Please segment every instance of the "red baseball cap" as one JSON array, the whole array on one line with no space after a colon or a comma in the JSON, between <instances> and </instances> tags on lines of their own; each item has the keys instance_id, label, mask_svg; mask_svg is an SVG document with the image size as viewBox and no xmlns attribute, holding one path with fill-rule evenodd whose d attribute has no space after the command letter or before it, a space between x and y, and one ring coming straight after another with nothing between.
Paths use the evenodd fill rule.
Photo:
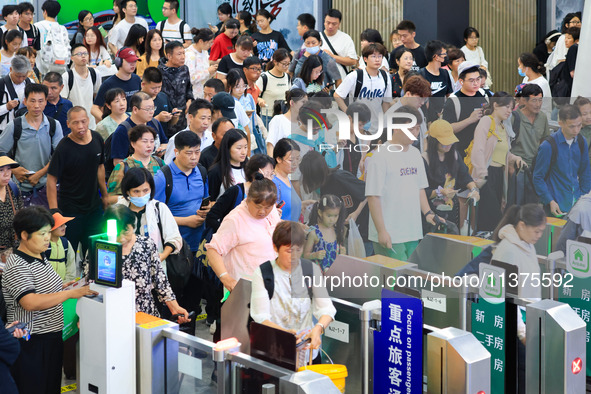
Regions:
<instances>
[{"instance_id":1,"label":"red baseball cap","mask_svg":"<svg viewBox=\"0 0 591 394\"><path fill-rule=\"evenodd\" d=\"M140 59L132 48L123 48L118 52L117 57L118 57L130 63L138 61Z\"/></svg>"}]
</instances>

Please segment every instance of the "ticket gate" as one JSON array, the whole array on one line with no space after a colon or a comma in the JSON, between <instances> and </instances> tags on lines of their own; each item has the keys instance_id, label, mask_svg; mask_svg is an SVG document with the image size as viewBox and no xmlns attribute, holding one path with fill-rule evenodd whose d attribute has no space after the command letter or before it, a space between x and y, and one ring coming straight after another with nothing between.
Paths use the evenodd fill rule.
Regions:
<instances>
[{"instance_id":1,"label":"ticket gate","mask_svg":"<svg viewBox=\"0 0 591 394\"><path fill-rule=\"evenodd\" d=\"M586 376L586 326L584 321L566 304L551 300L542 300L531 304L526 307L526 387L527 393L540 393L544 394L565 393L585 393Z\"/></svg>"},{"instance_id":2,"label":"ticket gate","mask_svg":"<svg viewBox=\"0 0 591 394\"><path fill-rule=\"evenodd\" d=\"M427 337L427 374L428 394L470 394L483 392L490 393L491 380L490 371L491 355L477 339L471 333L452 327L430 333Z\"/></svg>"}]
</instances>

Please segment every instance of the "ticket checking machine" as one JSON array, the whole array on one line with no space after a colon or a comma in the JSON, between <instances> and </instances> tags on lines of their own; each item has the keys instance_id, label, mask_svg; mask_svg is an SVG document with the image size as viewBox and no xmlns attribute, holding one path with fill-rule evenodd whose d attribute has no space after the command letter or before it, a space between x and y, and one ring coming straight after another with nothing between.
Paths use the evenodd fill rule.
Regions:
<instances>
[{"instance_id":1,"label":"ticket checking machine","mask_svg":"<svg viewBox=\"0 0 591 394\"><path fill-rule=\"evenodd\" d=\"M78 392L102 394L121 393L136 394L135 287L134 282L122 279L121 244L116 243L116 227L113 232L114 223L108 223L108 233L90 237L89 254L89 278L95 281L90 288L100 294L93 297L83 297L78 301L76 311L80 318L80 363Z\"/></svg>"}]
</instances>

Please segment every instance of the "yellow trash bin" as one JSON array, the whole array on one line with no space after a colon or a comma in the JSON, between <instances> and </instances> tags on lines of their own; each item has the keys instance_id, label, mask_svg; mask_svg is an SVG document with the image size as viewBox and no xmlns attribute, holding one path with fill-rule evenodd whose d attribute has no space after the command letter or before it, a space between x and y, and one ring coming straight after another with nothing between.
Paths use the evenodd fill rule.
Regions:
<instances>
[{"instance_id":1,"label":"yellow trash bin","mask_svg":"<svg viewBox=\"0 0 591 394\"><path fill-rule=\"evenodd\" d=\"M347 369L345 365L335 364L318 364L314 365L311 365L299 368L299 371L308 370L327 376L328 376L335 385L340 391L341 393L345 393L345 380L348 375Z\"/></svg>"}]
</instances>

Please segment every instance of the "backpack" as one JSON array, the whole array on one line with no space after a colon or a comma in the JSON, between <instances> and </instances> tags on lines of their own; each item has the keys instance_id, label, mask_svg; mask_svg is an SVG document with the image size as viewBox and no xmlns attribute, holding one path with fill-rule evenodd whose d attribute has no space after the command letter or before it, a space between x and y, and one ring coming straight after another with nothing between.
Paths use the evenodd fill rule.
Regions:
<instances>
[{"instance_id":1,"label":"backpack","mask_svg":"<svg viewBox=\"0 0 591 394\"><path fill-rule=\"evenodd\" d=\"M60 237L61 242L63 246L65 254L63 259L60 259L52 260L50 261L55 261L59 263L65 263L67 262L68 250L68 240L64 237ZM48 260L50 259L52 249L51 248L51 243L50 243L48 248L45 252L45 255Z\"/></svg>"},{"instance_id":2,"label":"backpack","mask_svg":"<svg viewBox=\"0 0 591 394\"><path fill-rule=\"evenodd\" d=\"M310 140L305 136L298 134L290 134L289 138L304 145L310 146L316 151L320 153L324 158L329 168L336 168L338 165L336 153L333 149L320 149L325 143L325 137L323 133L321 135L319 132L317 140Z\"/></svg>"},{"instance_id":3,"label":"backpack","mask_svg":"<svg viewBox=\"0 0 591 394\"><path fill-rule=\"evenodd\" d=\"M187 242L183 238L182 242L182 246L178 254L170 254L166 259L166 271L168 280L175 295L179 298L183 296L185 287L189 281L190 275L193 269L193 254ZM157 219L157 223L163 246L165 242L164 239L159 206L160 202L156 202Z\"/></svg>"},{"instance_id":4,"label":"backpack","mask_svg":"<svg viewBox=\"0 0 591 394\"><path fill-rule=\"evenodd\" d=\"M551 171L553 167L557 162L558 148L556 141L552 134L541 141L540 145L538 149L538 152L543 142L546 141L550 144L551 148L551 155L550 164L547 172L544 176L544 180L547 181L549 177ZM577 143L579 147L581 157L583 157L585 147L584 138L581 134L577 134ZM535 171L536 162L537 158L537 154L533 159L531 168ZM533 183L533 176L532 181Z\"/></svg>"},{"instance_id":5,"label":"backpack","mask_svg":"<svg viewBox=\"0 0 591 394\"><path fill-rule=\"evenodd\" d=\"M33 32L33 37L34 37L31 45L30 46L36 50L39 50L40 48L39 44L40 34L39 30L35 25L31 23L30 26ZM17 25L18 30L20 31L24 41L26 39L28 44L28 36L25 30L19 26Z\"/></svg>"},{"instance_id":6,"label":"backpack","mask_svg":"<svg viewBox=\"0 0 591 394\"><path fill-rule=\"evenodd\" d=\"M464 162L467 166L469 171L469 174L472 174L473 168L473 166L471 160L471 152L473 148L474 143L474 139L473 138L468 147L468 148L465 149L465 153ZM493 135L497 138L498 142L499 142L503 141L501 139L496 132L496 125L494 119L489 115L491 119L491 124L487 134L487 140Z\"/></svg>"},{"instance_id":7,"label":"backpack","mask_svg":"<svg viewBox=\"0 0 591 394\"><path fill-rule=\"evenodd\" d=\"M260 265L260 268L265 288L268 292L269 300L271 300L274 294L274 277L273 268L270 261L267 261ZM302 274L304 278L308 277L313 279L313 264L310 260L304 259L300 259L301 264L302 268ZM312 280L307 281L303 279L303 283L306 284L307 289L309 297L312 301L313 295Z\"/></svg>"},{"instance_id":8,"label":"backpack","mask_svg":"<svg viewBox=\"0 0 591 394\"><path fill-rule=\"evenodd\" d=\"M164 175L166 183L165 190L165 204L168 204L172 193L173 187L173 179L171 170L169 166L170 165L166 165L160 169ZM201 164L197 164L197 166L201 175L204 185L206 184L207 176L207 172L205 168Z\"/></svg>"},{"instance_id":9,"label":"backpack","mask_svg":"<svg viewBox=\"0 0 591 394\"><path fill-rule=\"evenodd\" d=\"M104 152L105 158L104 162L105 170L106 175L105 176L107 180L114 168L113 159L111 156L112 139L114 132L104 141ZM126 128L127 133L132 127L128 120L126 120L119 124Z\"/></svg>"},{"instance_id":10,"label":"backpack","mask_svg":"<svg viewBox=\"0 0 591 394\"><path fill-rule=\"evenodd\" d=\"M16 155L18 142L22 135L22 116L14 119L13 141L13 145L11 150L7 155L14 160ZM52 141L56 131L56 122L52 117L47 117L50 125L49 130L49 134L51 142ZM53 144L51 144L51 152L53 155Z\"/></svg>"},{"instance_id":11,"label":"backpack","mask_svg":"<svg viewBox=\"0 0 591 394\"><path fill-rule=\"evenodd\" d=\"M359 69L356 70L357 76L355 88L355 89L353 97L357 98L358 97L363 85L363 71L365 70ZM382 97L384 97L386 92L388 79L388 74L384 70L380 68L379 70L379 74L383 79L385 84Z\"/></svg>"},{"instance_id":12,"label":"backpack","mask_svg":"<svg viewBox=\"0 0 591 394\"><path fill-rule=\"evenodd\" d=\"M68 75L68 85L69 91L68 98L71 93L74 83L74 73L72 69L68 69L67 71ZM94 68L88 67L89 72L92 80L93 90L94 88L95 83L96 85L97 76L96 72Z\"/></svg>"},{"instance_id":13,"label":"backpack","mask_svg":"<svg viewBox=\"0 0 591 394\"><path fill-rule=\"evenodd\" d=\"M184 34L184 27L186 26L186 22L183 20L181 20L179 27L179 31L181 39L181 42L185 43ZM158 23L156 28L160 31L161 34L163 34L163 30L166 22L166 20L163 20Z\"/></svg>"},{"instance_id":14,"label":"backpack","mask_svg":"<svg viewBox=\"0 0 591 394\"><path fill-rule=\"evenodd\" d=\"M9 75L6 75L0 78L0 94L3 99L1 100L5 105L9 100L19 99ZM8 112L0 116L0 123L4 121L10 112L9 110ZM25 82L25 86L26 86L32 83L30 79L26 77ZM13 110L16 118L16 115L19 110L15 108ZM4 95L6 94L6 90L8 90L8 95L7 93L6 101L4 101ZM26 106L25 109L26 112Z\"/></svg>"},{"instance_id":15,"label":"backpack","mask_svg":"<svg viewBox=\"0 0 591 394\"><path fill-rule=\"evenodd\" d=\"M549 84L552 96L554 102L559 106L566 104L570 101L571 89L567 81L563 77L563 73L565 72L566 62L559 62L550 72Z\"/></svg>"},{"instance_id":16,"label":"backpack","mask_svg":"<svg viewBox=\"0 0 591 394\"><path fill-rule=\"evenodd\" d=\"M40 59L40 64L47 70L41 70L44 74L50 71L63 72L70 60L70 44L67 40L67 33L65 36L63 30L64 28L56 22L57 23L51 23L45 37L45 41L41 44L41 49L38 55Z\"/></svg>"},{"instance_id":17,"label":"backpack","mask_svg":"<svg viewBox=\"0 0 591 394\"><path fill-rule=\"evenodd\" d=\"M461 104L459 98L454 94L456 93L452 93L448 98L451 100L454 106L456 118L456 122L460 122L461 110ZM484 89L481 88L477 91L483 95L487 103L489 102L489 97L484 90Z\"/></svg>"},{"instance_id":18,"label":"backpack","mask_svg":"<svg viewBox=\"0 0 591 394\"><path fill-rule=\"evenodd\" d=\"M520 130L520 125L521 117L518 111L516 110L512 112L512 120L511 122L513 131L515 135L513 139L512 138L512 142L517 140L519 136Z\"/></svg>"},{"instance_id":19,"label":"backpack","mask_svg":"<svg viewBox=\"0 0 591 394\"><path fill-rule=\"evenodd\" d=\"M481 253L476 256L465 265L459 272L454 275L455 276L463 277L465 275L469 275L474 274L479 275L479 267L480 263L491 264L494 248L497 246L494 244L488 246L481 251Z\"/></svg>"}]
</instances>

